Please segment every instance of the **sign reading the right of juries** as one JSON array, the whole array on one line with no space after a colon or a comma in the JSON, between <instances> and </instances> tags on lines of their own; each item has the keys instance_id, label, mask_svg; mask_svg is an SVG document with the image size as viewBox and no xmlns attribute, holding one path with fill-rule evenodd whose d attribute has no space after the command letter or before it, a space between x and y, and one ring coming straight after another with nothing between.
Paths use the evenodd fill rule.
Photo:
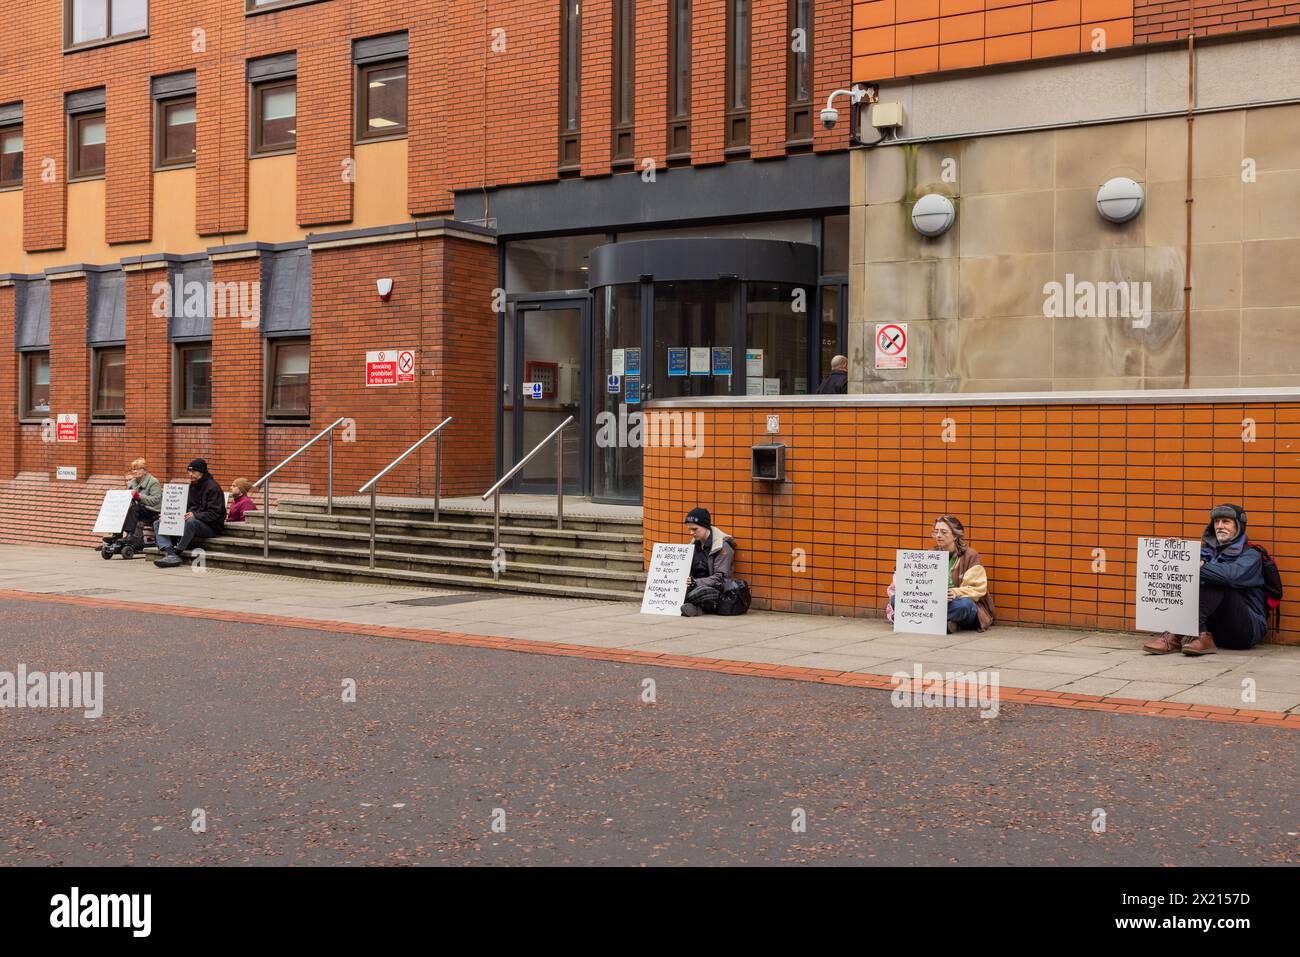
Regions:
<instances>
[{"instance_id":1,"label":"sign reading the right of juries","mask_svg":"<svg viewBox=\"0 0 1300 957\"><path fill-rule=\"evenodd\" d=\"M1197 635L1199 629L1200 542L1180 539L1139 538L1136 586L1136 626L1139 631L1161 632L1168 631L1178 635Z\"/></svg>"},{"instance_id":2,"label":"sign reading the right of juries","mask_svg":"<svg viewBox=\"0 0 1300 957\"><path fill-rule=\"evenodd\" d=\"M180 536L184 534L185 517L189 485L180 483L169 483L163 486L163 492L158 529L159 534L171 536Z\"/></svg>"},{"instance_id":3,"label":"sign reading the right of juries","mask_svg":"<svg viewBox=\"0 0 1300 957\"><path fill-rule=\"evenodd\" d=\"M897 550L896 557L894 612L894 632L942 635L947 633L947 591L950 586L947 552L935 550Z\"/></svg>"},{"instance_id":4,"label":"sign reading the right of juries","mask_svg":"<svg viewBox=\"0 0 1300 957\"><path fill-rule=\"evenodd\" d=\"M694 544L655 543L649 568L640 613L673 616L681 616L681 607L685 598Z\"/></svg>"}]
</instances>

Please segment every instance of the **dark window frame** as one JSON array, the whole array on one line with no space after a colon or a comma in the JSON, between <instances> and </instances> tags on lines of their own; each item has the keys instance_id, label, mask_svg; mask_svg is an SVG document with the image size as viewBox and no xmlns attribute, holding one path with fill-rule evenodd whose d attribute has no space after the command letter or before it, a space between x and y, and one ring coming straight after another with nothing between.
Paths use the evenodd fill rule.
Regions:
<instances>
[{"instance_id":1,"label":"dark window frame","mask_svg":"<svg viewBox=\"0 0 1300 957\"><path fill-rule=\"evenodd\" d=\"M581 141L581 54L582 32L580 5L576 0L561 0L560 28L560 67L558 107L558 172L562 174L578 173L581 167L580 145ZM573 99L575 128L570 130L567 125L566 107L571 95Z\"/></svg>"},{"instance_id":2,"label":"dark window frame","mask_svg":"<svg viewBox=\"0 0 1300 957\"><path fill-rule=\"evenodd\" d=\"M8 190L21 189L23 184L23 169L25 165L25 137L24 139L24 149L19 153L24 158L19 161L20 170L17 178L10 180L0 179L0 191ZM22 122L0 126L0 150L3 150L3 139L15 133L20 137L24 137L24 127Z\"/></svg>"},{"instance_id":3,"label":"dark window frame","mask_svg":"<svg viewBox=\"0 0 1300 957\"><path fill-rule=\"evenodd\" d=\"M750 120L752 105L752 35L753 13L752 0L727 0L726 19L726 74L724 152L729 155L749 153L751 139ZM736 98L736 85L738 69L737 20L737 7L743 3L747 9L751 34L745 38L746 57L749 69L745 92L745 100L748 105L743 108L732 108Z\"/></svg>"},{"instance_id":4,"label":"dark window frame","mask_svg":"<svg viewBox=\"0 0 1300 957\"><path fill-rule=\"evenodd\" d=\"M212 412L212 382L211 378L212 358L212 339L173 343L172 403L172 419L175 424L211 424ZM206 408L186 406L187 383L187 352L200 348L208 350L209 368L209 380L208 403Z\"/></svg>"},{"instance_id":5,"label":"dark window frame","mask_svg":"<svg viewBox=\"0 0 1300 957\"><path fill-rule=\"evenodd\" d=\"M635 163L634 141L636 108L636 0L611 0L611 37L612 59L611 88L611 158L613 167L630 167ZM630 28L628 51L623 50L623 33ZM620 119L625 107L628 119Z\"/></svg>"},{"instance_id":6,"label":"dark window frame","mask_svg":"<svg viewBox=\"0 0 1300 957\"><path fill-rule=\"evenodd\" d=\"M693 24L693 0L669 0L668 75L668 136L667 157L668 161L689 159L691 148L691 92L690 85L693 74L693 65L690 61L692 46L691 28ZM686 108L684 112L677 109L679 96L679 56L682 52L678 48L680 4L686 4L688 19L686 38Z\"/></svg>"},{"instance_id":7,"label":"dark window frame","mask_svg":"<svg viewBox=\"0 0 1300 957\"><path fill-rule=\"evenodd\" d=\"M112 8L114 0L105 0L105 14L106 36L78 42L74 42L72 34L73 26L73 7L77 0L62 0L63 24L63 53L70 53L102 46L141 39L149 37L150 0L145 0L145 29L116 35L112 34Z\"/></svg>"},{"instance_id":8,"label":"dark window frame","mask_svg":"<svg viewBox=\"0 0 1300 957\"><path fill-rule=\"evenodd\" d=\"M793 49L793 31L798 28L797 16L800 0L787 0L787 73L786 90L787 112L786 134L788 146L807 146L813 144L814 132L812 120L815 80L815 32L816 0L806 0L808 5L807 30L805 38L805 57L808 75L808 94L806 98L797 97L797 79L799 56Z\"/></svg>"},{"instance_id":9,"label":"dark window frame","mask_svg":"<svg viewBox=\"0 0 1300 957\"><path fill-rule=\"evenodd\" d=\"M356 144L409 138L410 101L409 86L409 57L398 57L393 59L380 62L357 64L356 71L355 109L356 127L354 134ZM369 74L373 72L392 69L399 64L406 67L407 84L407 97L405 107L405 122L398 128L391 128L381 133L369 131Z\"/></svg>"},{"instance_id":10,"label":"dark window frame","mask_svg":"<svg viewBox=\"0 0 1300 957\"><path fill-rule=\"evenodd\" d=\"M195 108L196 149L197 147L197 96L190 94L155 100L155 153L154 166L155 170L162 170L188 168L196 165L196 154L184 159L171 158L166 155L166 120L168 110L188 104Z\"/></svg>"},{"instance_id":11,"label":"dark window frame","mask_svg":"<svg viewBox=\"0 0 1300 957\"><path fill-rule=\"evenodd\" d=\"M47 388L52 387L53 373L50 350L47 348L26 350L19 353L19 423L40 423L50 417L52 406L47 405L43 411L33 408L31 396L32 388L32 369L31 360L36 357L44 356L46 365L50 370L50 382Z\"/></svg>"},{"instance_id":12,"label":"dark window frame","mask_svg":"<svg viewBox=\"0 0 1300 957\"><path fill-rule=\"evenodd\" d=\"M67 114L69 155L68 160L68 183L102 179L106 177L107 155L107 130L106 111L103 109ZM84 124L94 120L102 121L104 125L104 148L105 154L103 167L93 170L85 170L80 167L81 131Z\"/></svg>"},{"instance_id":13,"label":"dark window frame","mask_svg":"<svg viewBox=\"0 0 1300 957\"><path fill-rule=\"evenodd\" d=\"M108 354L120 353L123 360L122 365L125 370L126 348L122 345L115 346L96 346L91 348L91 373L90 377L91 389L91 422L120 423L125 421L125 389L124 389L121 409L107 409L101 405L100 389L102 372L102 361Z\"/></svg>"},{"instance_id":14,"label":"dark window frame","mask_svg":"<svg viewBox=\"0 0 1300 957\"><path fill-rule=\"evenodd\" d=\"M297 139L296 127L298 115L297 90L297 76L294 76L249 83L250 104L249 108L250 128L250 159L271 156L295 154ZM262 108L263 98L266 93L285 87L290 87L294 90L295 106L295 129L292 145L266 145L263 139L263 125Z\"/></svg>"},{"instance_id":15,"label":"dark window frame","mask_svg":"<svg viewBox=\"0 0 1300 957\"><path fill-rule=\"evenodd\" d=\"M311 418L311 370L310 336L286 336L266 339L266 347L264 393L264 417L267 423L280 425L309 423ZM273 405L274 389L279 353L282 347L291 345L297 346L306 345L308 349L307 397L306 408L301 410L274 410Z\"/></svg>"},{"instance_id":16,"label":"dark window frame","mask_svg":"<svg viewBox=\"0 0 1300 957\"><path fill-rule=\"evenodd\" d=\"M258 4L253 0L244 0L244 16L252 16L322 2L322 0L274 0L268 3Z\"/></svg>"}]
</instances>

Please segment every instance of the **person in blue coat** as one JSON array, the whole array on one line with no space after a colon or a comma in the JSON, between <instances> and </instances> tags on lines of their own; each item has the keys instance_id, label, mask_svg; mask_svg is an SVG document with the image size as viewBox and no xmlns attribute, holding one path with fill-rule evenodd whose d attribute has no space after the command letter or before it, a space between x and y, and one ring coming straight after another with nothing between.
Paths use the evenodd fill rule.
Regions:
<instances>
[{"instance_id":1,"label":"person in blue coat","mask_svg":"<svg viewBox=\"0 0 1300 957\"><path fill-rule=\"evenodd\" d=\"M1194 656L1212 654L1220 647L1243 650L1252 648L1262 641L1267 630L1267 605L1262 556L1247 541L1245 511L1238 505L1225 504L1214 507L1202 538L1199 599L1199 633L1195 638L1166 632L1142 647L1150 654L1169 654L1177 651Z\"/></svg>"}]
</instances>

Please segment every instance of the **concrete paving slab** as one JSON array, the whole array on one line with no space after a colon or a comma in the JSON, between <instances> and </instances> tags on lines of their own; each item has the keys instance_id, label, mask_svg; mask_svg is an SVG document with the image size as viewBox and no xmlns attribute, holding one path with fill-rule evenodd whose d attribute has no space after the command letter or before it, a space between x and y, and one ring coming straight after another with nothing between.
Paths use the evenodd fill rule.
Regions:
<instances>
[{"instance_id":1,"label":"concrete paving slab","mask_svg":"<svg viewBox=\"0 0 1300 957\"><path fill-rule=\"evenodd\" d=\"M1127 682L1122 679L1106 679L1087 676L1070 682L1052 690L1071 693L1104 696L1119 696L1120 690Z\"/></svg>"},{"instance_id":2,"label":"concrete paving slab","mask_svg":"<svg viewBox=\"0 0 1300 957\"><path fill-rule=\"evenodd\" d=\"M1170 682L1128 681L1114 695L1120 697L1141 700L1164 700L1197 686ZM1110 679L1094 678L1089 680L1101 681Z\"/></svg>"},{"instance_id":3,"label":"concrete paving slab","mask_svg":"<svg viewBox=\"0 0 1300 957\"><path fill-rule=\"evenodd\" d=\"M1116 666L1117 661L1101 658L1087 658L1056 654L1049 652L1018 657L1004 662L1005 667L1016 670L1041 671L1071 675L1079 677L1095 674Z\"/></svg>"},{"instance_id":4,"label":"concrete paving slab","mask_svg":"<svg viewBox=\"0 0 1300 957\"><path fill-rule=\"evenodd\" d=\"M1244 701L1242 688L1223 688L1207 687L1202 685L1172 696L1169 700L1176 702L1258 710L1287 711L1300 705L1300 692L1282 693L1263 691L1256 691L1254 701Z\"/></svg>"}]
</instances>

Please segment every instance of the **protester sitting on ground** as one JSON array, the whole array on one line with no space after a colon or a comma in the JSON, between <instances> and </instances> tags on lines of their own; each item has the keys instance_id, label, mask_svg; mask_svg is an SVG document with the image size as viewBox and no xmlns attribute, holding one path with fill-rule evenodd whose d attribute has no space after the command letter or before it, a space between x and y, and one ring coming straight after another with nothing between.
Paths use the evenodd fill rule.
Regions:
<instances>
[{"instance_id":1,"label":"protester sitting on ground","mask_svg":"<svg viewBox=\"0 0 1300 957\"><path fill-rule=\"evenodd\" d=\"M945 515L935 519L932 534L935 549L948 552L950 586L947 591L948 611L948 633L973 629L983 632L993 624L995 615L994 607L988 587L987 575L978 552L965 543L963 525L955 516ZM896 584L892 581L888 591L889 598L885 616L892 624L893 618Z\"/></svg>"},{"instance_id":2,"label":"protester sitting on ground","mask_svg":"<svg viewBox=\"0 0 1300 957\"><path fill-rule=\"evenodd\" d=\"M690 573L687 583L688 589L681 610L683 616L692 617L715 612L725 583L733 578L736 541L720 529L713 527L709 510L697 506L685 516L685 523L694 543Z\"/></svg>"},{"instance_id":3,"label":"protester sitting on ground","mask_svg":"<svg viewBox=\"0 0 1300 957\"><path fill-rule=\"evenodd\" d=\"M1246 651L1261 642L1267 630L1267 606L1263 560L1259 551L1249 545L1246 533L1246 513L1239 505L1223 504L1213 508L1202 538L1199 595L1199 635L1194 637L1165 632L1142 647L1149 654L1168 654L1180 651L1185 655L1196 656L1216 653L1217 647Z\"/></svg>"},{"instance_id":4,"label":"protester sitting on ground","mask_svg":"<svg viewBox=\"0 0 1300 957\"><path fill-rule=\"evenodd\" d=\"M197 457L187 466L190 483L187 500L187 510L184 516L184 532L179 541L158 531L159 522L154 523L156 541L163 553L162 557L155 561L156 566L164 568L176 567L182 564L181 555L195 539L204 539L220 535L224 529L226 511L224 494L220 486L209 472L206 461Z\"/></svg>"},{"instance_id":5,"label":"protester sitting on ground","mask_svg":"<svg viewBox=\"0 0 1300 957\"><path fill-rule=\"evenodd\" d=\"M252 486L250 481L245 478L239 478L232 483L231 492L231 498L226 519L226 523L236 523L245 522L247 512L257 510L257 504L248 496Z\"/></svg>"},{"instance_id":6,"label":"protester sitting on ground","mask_svg":"<svg viewBox=\"0 0 1300 957\"><path fill-rule=\"evenodd\" d=\"M104 542L110 545L122 538L139 553L144 547L143 528L158 519L162 496L162 487L158 480L148 472L146 460L138 457L130 463L126 486L132 493L132 500L125 517L122 532L117 535L104 536Z\"/></svg>"}]
</instances>

